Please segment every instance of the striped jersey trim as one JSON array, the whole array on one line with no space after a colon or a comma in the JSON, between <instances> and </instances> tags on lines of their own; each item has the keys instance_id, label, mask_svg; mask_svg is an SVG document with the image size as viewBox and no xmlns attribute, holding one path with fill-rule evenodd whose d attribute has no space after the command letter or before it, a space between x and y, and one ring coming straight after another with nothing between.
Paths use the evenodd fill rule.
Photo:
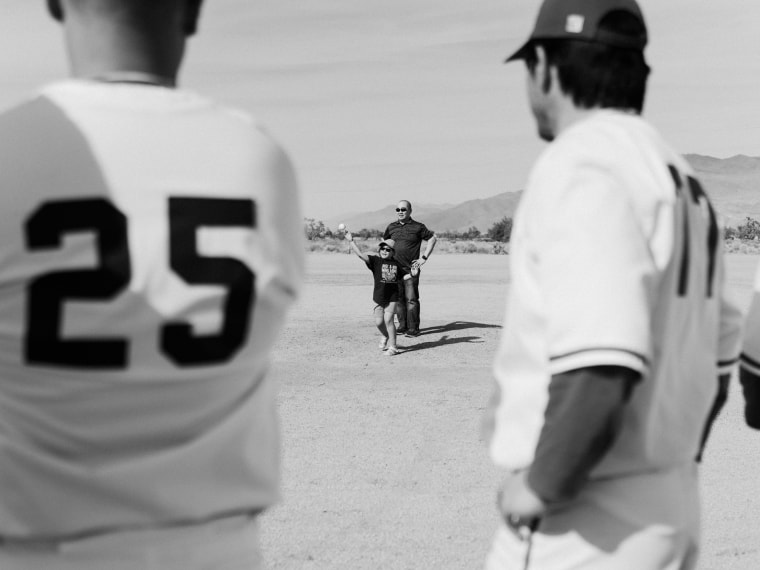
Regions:
<instances>
[{"instance_id":1,"label":"striped jersey trim","mask_svg":"<svg viewBox=\"0 0 760 570\"><path fill-rule=\"evenodd\" d=\"M632 350L616 347L596 347L592 348L584 349L550 357L550 361L554 362L555 361L581 354L593 352L602 352L606 353L608 352L625 353L635 357L642 361L645 366L649 366L649 362L645 356Z\"/></svg>"},{"instance_id":2,"label":"striped jersey trim","mask_svg":"<svg viewBox=\"0 0 760 570\"><path fill-rule=\"evenodd\" d=\"M584 367L612 365L626 367L642 374L646 373L650 367L647 357L642 354L628 349L615 347L595 347L567 353L550 357L550 374L557 374Z\"/></svg>"},{"instance_id":3,"label":"striped jersey trim","mask_svg":"<svg viewBox=\"0 0 760 570\"><path fill-rule=\"evenodd\" d=\"M760 362L747 355L746 353L742 353L739 358L740 367L756 375L760 376Z\"/></svg>"}]
</instances>

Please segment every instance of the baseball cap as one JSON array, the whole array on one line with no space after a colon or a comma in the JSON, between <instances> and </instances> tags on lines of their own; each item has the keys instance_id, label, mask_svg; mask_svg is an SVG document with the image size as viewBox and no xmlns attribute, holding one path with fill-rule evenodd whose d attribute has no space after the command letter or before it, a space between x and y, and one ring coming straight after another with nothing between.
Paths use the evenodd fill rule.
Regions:
<instances>
[{"instance_id":1,"label":"baseball cap","mask_svg":"<svg viewBox=\"0 0 760 570\"><path fill-rule=\"evenodd\" d=\"M545 0L540 8L534 28L529 38L517 51L507 58L506 62L524 59L533 41L544 39L576 39L599 43L615 47L643 50L647 42L646 32L638 36L634 36L598 29L599 24L604 17L614 11L626 11L639 19L645 30L646 28L642 12L635 0Z\"/></svg>"},{"instance_id":2,"label":"baseball cap","mask_svg":"<svg viewBox=\"0 0 760 570\"><path fill-rule=\"evenodd\" d=\"M383 245L387 246L395 251L395 241L392 239L387 239L382 241L378 244L378 248Z\"/></svg>"}]
</instances>

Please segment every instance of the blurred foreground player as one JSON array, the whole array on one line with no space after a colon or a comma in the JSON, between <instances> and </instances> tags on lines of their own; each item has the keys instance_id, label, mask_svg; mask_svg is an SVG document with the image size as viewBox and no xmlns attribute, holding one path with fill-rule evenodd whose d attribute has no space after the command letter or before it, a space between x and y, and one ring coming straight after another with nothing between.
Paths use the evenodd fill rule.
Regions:
<instances>
[{"instance_id":1,"label":"blurred foreground player","mask_svg":"<svg viewBox=\"0 0 760 570\"><path fill-rule=\"evenodd\" d=\"M526 63L528 96L540 137L551 142L534 166L516 215L510 254L512 281L505 328L494 365L497 387L488 419L490 455L505 474L496 499L503 520L485 564L490 569L534 568L544 570L588 569L641 570L694 568L698 553L700 515L697 462L712 420L722 404L731 367L738 355L741 315L724 298L724 268L721 233L713 208L689 165L640 117L649 69L643 54L648 32L635 0L544 0L531 39L509 59Z\"/></svg>"},{"instance_id":2,"label":"blurred foreground player","mask_svg":"<svg viewBox=\"0 0 760 570\"><path fill-rule=\"evenodd\" d=\"M744 412L747 425L760 431L760 267L756 272L752 298L746 319L745 332L740 360L739 375L743 391L745 405Z\"/></svg>"},{"instance_id":3,"label":"blurred foreground player","mask_svg":"<svg viewBox=\"0 0 760 570\"><path fill-rule=\"evenodd\" d=\"M47 7L64 28L73 78L44 88L36 97L0 115L0 457L0 569L248 569L260 567L256 516L278 498L279 447L273 386L266 376L270 350L302 280L302 229L294 174L286 156L253 119L194 94L174 88L187 37L195 31L201 0L50 0Z\"/></svg>"}]
</instances>

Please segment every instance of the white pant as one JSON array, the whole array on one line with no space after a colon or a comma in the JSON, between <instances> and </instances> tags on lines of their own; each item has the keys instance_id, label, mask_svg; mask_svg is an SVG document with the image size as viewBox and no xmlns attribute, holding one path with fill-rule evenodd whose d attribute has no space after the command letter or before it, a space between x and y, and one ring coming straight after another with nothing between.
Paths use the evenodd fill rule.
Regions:
<instances>
[{"instance_id":1,"label":"white pant","mask_svg":"<svg viewBox=\"0 0 760 570\"><path fill-rule=\"evenodd\" d=\"M24 545L11 545L0 547L0 570L260 570L263 566L259 545L258 524L256 518L242 517L220 519L206 524L165 529L119 532L92 538L36 547Z\"/></svg>"},{"instance_id":2,"label":"white pant","mask_svg":"<svg viewBox=\"0 0 760 570\"><path fill-rule=\"evenodd\" d=\"M546 516L529 542L520 540L505 524L498 529L486 561L486 570L691 570L696 567L698 551L700 507L696 463L673 470L590 482L573 503Z\"/></svg>"}]
</instances>

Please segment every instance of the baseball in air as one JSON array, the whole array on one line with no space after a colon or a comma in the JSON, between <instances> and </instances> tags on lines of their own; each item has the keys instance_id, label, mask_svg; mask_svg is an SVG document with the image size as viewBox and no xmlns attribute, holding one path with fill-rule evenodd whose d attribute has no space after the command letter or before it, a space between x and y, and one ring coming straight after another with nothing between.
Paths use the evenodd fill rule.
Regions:
<instances>
[{"instance_id":1,"label":"baseball in air","mask_svg":"<svg viewBox=\"0 0 760 570\"><path fill-rule=\"evenodd\" d=\"M346 229L346 227L344 223L340 223L337 228L340 231L342 231Z\"/></svg>"}]
</instances>

